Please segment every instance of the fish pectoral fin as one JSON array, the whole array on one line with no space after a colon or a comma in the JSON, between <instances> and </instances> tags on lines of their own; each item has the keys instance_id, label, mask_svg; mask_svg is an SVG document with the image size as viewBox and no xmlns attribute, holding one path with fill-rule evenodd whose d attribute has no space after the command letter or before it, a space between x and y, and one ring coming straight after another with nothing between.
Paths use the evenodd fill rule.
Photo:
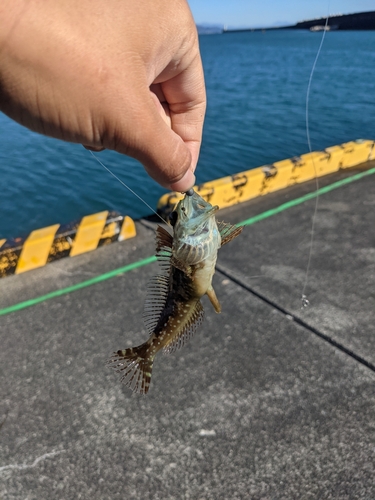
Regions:
<instances>
[{"instance_id":1,"label":"fish pectoral fin","mask_svg":"<svg viewBox=\"0 0 375 500\"><path fill-rule=\"evenodd\" d=\"M206 293L208 297L216 312L217 313L221 313L221 305L212 286L212 284L207 291Z\"/></svg>"},{"instance_id":2,"label":"fish pectoral fin","mask_svg":"<svg viewBox=\"0 0 375 500\"><path fill-rule=\"evenodd\" d=\"M217 224L221 237L221 246L225 245L226 244L235 238L242 232L243 228L243 226L235 226L228 223L222 222L218 222Z\"/></svg>"},{"instance_id":3,"label":"fish pectoral fin","mask_svg":"<svg viewBox=\"0 0 375 500\"><path fill-rule=\"evenodd\" d=\"M121 374L121 382L135 393L147 394L150 385L154 356L150 352L150 345L148 341L137 347L116 351L107 364L117 372Z\"/></svg>"},{"instance_id":4,"label":"fish pectoral fin","mask_svg":"<svg viewBox=\"0 0 375 500\"><path fill-rule=\"evenodd\" d=\"M158 226L156 230L156 252L158 252L161 248L165 247L168 248L172 248L173 242L173 237L164 227L160 226Z\"/></svg>"},{"instance_id":5,"label":"fish pectoral fin","mask_svg":"<svg viewBox=\"0 0 375 500\"><path fill-rule=\"evenodd\" d=\"M191 303L188 311L186 303L179 303L176 308L174 321L181 322L181 325L184 320L184 326L176 334L168 344L163 349L163 353L168 354L174 352L184 346L188 342L204 319L204 309L199 299L197 299L195 303Z\"/></svg>"},{"instance_id":6,"label":"fish pectoral fin","mask_svg":"<svg viewBox=\"0 0 375 500\"><path fill-rule=\"evenodd\" d=\"M170 261L173 266L181 271L189 277L192 277L193 273L192 267L188 265L185 264L176 258L177 257L172 256Z\"/></svg>"}]
</instances>

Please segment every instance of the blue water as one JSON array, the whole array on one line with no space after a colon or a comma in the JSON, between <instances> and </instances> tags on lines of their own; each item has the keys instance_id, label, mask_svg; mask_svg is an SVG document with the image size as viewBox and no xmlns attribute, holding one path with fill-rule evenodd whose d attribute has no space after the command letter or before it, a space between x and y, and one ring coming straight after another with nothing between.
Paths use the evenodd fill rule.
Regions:
<instances>
[{"instance_id":1,"label":"blue water","mask_svg":"<svg viewBox=\"0 0 375 500\"><path fill-rule=\"evenodd\" d=\"M208 95L208 107L201 155L197 171L198 183L307 152L305 117L306 93L309 77L322 35L305 31L263 32L202 36L200 41ZM33 229L56 223L66 223L96 211L112 209L136 218L149 214L149 209L143 205L103 170L81 146L69 144L34 134L0 114L0 132L2 139L0 149L1 194L0 199L0 238L24 235ZM375 139L375 31L369 32L337 32L327 33L311 86L310 105L310 127L312 148L317 149L359 138ZM153 207L165 191L151 180L136 161L112 152L102 152L99 158Z\"/></svg>"}]
</instances>

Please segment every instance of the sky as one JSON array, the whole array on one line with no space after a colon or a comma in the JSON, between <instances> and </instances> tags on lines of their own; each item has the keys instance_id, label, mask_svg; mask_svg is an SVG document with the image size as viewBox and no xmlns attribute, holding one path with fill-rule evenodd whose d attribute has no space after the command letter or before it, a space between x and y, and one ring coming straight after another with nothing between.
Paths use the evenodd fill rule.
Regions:
<instances>
[{"instance_id":1,"label":"sky","mask_svg":"<svg viewBox=\"0 0 375 500\"><path fill-rule=\"evenodd\" d=\"M298 21L342 13L343 14L375 10L375 0L256 0L188 0L191 9L195 20L197 24L207 23L224 25L229 28L238 27L270 27L282 24L294 24Z\"/></svg>"}]
</instances>

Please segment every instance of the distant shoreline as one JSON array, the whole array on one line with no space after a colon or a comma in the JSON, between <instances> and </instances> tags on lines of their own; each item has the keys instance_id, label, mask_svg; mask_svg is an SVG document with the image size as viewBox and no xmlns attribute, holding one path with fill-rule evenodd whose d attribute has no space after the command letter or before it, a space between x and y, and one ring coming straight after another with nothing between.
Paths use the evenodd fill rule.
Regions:
<instances>
[{"instance_id":1,"label":"distant shoreline","mask_svg":"<svg viewBox=\"0 0 375 500\"><path fill-rule=\"evenodd\" d=\"M336 15L329 17L327 23L327 17L323 17L310 20L301 21L293 25L274 27L252 28L228 29L217 26L198 26L198 32L201 34L224 34L244 32L259 32L281 30L300 30L321 31L325 29L330 31L369 30L375 30L375 11L369 11L352 14Z\"/></svg>"}]
</instances>

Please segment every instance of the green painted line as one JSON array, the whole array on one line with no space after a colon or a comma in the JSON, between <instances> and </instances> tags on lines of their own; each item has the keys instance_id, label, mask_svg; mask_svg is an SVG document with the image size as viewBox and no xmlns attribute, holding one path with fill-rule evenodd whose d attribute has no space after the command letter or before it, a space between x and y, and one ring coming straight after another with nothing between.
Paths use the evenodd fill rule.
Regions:
<instances>
[{"instance_id":1,"label":"green painted line","mask_svg":"<svg viewBox=\"0 0 375 500\"><path fill-rule=\"evenodd\" d=\"M321 188L311 193L309 193L299 198L292 200L281 205L273 209L268 210L262 213L257 215L237 224L238 226L242 226L251 225L255 223L277 214L283 211L296 206L324 194L367 176L375 173L375 167L366 171L356 174L352 176L336 182L327 186Z\"/></svg>"},{"instance_id":2,"label":"green painted line","mask_svg":"<svg viewBox=\"0 0 375 500\"><path fill-rule=\"evenodd\" d=\"M114 277L118 275L144 266L156 261L157 260L155 256L151 256L106 273L103 274L96 277L59 290L54 291L46 294L5 308L0 310L0 316L21 310L25 308L30 307L47 300L67 294L92 285L96 284Z\"/></svg>"},{"instance_id":3,"label":"green painted line","mask_svg":"<svg viewBox=\"0 0 375 500\"><path fill-rule=\"evenodd\" d=\"M1 309L0 310L0 316L8 314L30 307L47 300L67 294L110 279L120 274L125 273L152 263L157 260L155 256L151 256L98 276L96 277L68 287L48 293L44 295ZM280 206L257 215L237 224L239 226L251 225L293 207L326 193L367 176L375 174L375 167L366 171L354 175L324 187L318 189L318 190L291 201L285 203Z\"/></svg>"}]
</instances>

